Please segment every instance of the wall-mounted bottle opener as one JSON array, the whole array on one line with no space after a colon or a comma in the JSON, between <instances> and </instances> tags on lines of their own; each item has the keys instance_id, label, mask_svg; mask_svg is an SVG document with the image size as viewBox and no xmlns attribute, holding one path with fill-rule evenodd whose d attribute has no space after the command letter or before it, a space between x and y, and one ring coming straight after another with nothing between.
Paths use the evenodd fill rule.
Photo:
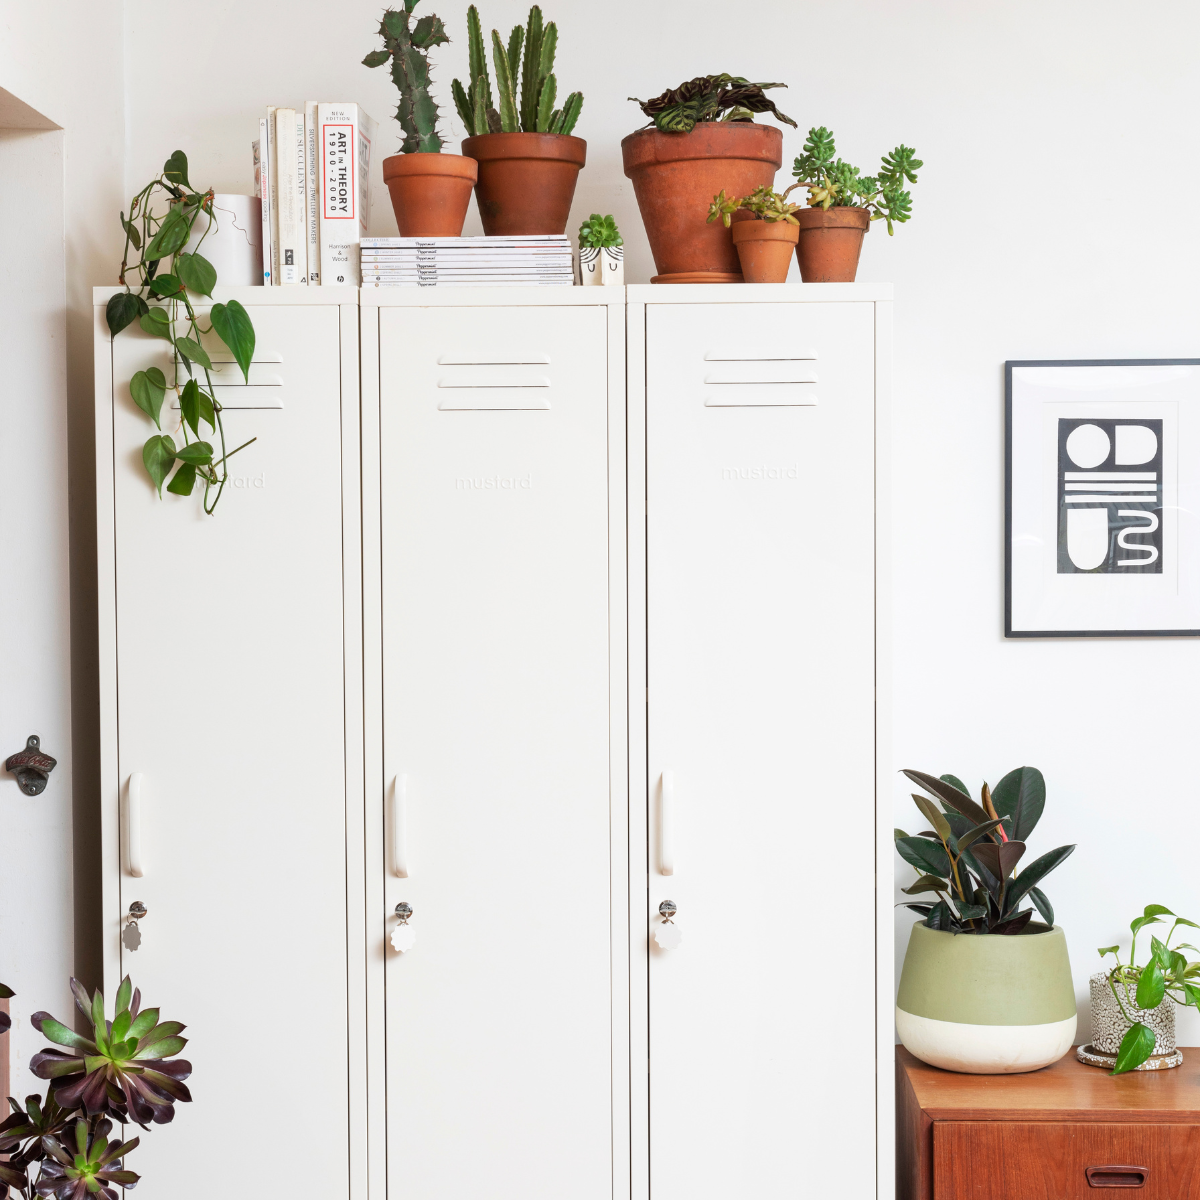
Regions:
<instances>
[{"instance_id":1,"label":"wall-mounted bottle opener","mask_svg":"<svg viewBox=\"0 0 1200 1200\"><path fill-rule=\"evenodd\" d=\"M58 763L56 759L43 753L40 748L40 738L37 734L28 736L25 750L9 756L5 763L5 769L15 775L21 790L30 796L39 795L46 787L50 773Z\"/></svg>"},{"instance_id":2,"label":"wall-mounted bottle opener","mask_svg":"<svg viewBox=\"0 0 1200 1200\"><path fill-rule=\"evenodd\" d=\"M139 901L134 901L130 906L128 912L128 919L121 936L122 942L126 949L132 952L139 948L142 937L139 924L140 920L146 916L148 911L145 905Z\"/></svg>"},{"instance_id":3,"label":"wall-mounted bottle opener","mask_svg":"<svg viewBox=\"0 0 1200 1200\"><path fill-rule=\"evenodd\" d=\"M395 906L395 915L400 918L400 922L392 932L390 939L392 945L395 950L402 953L412 948L416 940L416 934L408 922L413 913L412 906L402 901Z\"/></svg>"},{"instance_id":4,"label":"wall-mounted bottle opener","mask_svg":"<svg viewBox=\"0 0 1200 1200\"><path fill-rule=\"evenodd\" d=\"M673 917L677 911L677 905L672 900L664 900L659 906L658 910L663 919L661 923L654 927L653 938L662 950L673 950L679 947L682 941L682 932L673 922Z\"/></svg>"}]
</instances>

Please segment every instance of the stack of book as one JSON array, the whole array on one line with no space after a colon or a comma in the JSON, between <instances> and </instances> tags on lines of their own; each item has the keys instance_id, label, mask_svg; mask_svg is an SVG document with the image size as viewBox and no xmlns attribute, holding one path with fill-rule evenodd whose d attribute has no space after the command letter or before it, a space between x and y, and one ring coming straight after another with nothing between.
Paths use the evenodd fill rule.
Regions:
<instances>
[{"instance_id":1,"label":"stack of book","mask_svg":"<svg viewBox=\"0 0 1200 1200\"><path fill-rule=\"evenodd\" d=\"M362 287L437 286L571 286L574 281L570 243L566 235L529 235L523 236L404 238L363 238L361 244Z\"/></svg>"},{"instance_id":2,"label":"stack of book","mask_svg":"<svg viewBox=\"0 0 1200 1200\"><path fill-rule=\"evenodd\" d=\"M253 143L256 193L262 200L264 285L328 284L358 287L360 282L358 246L369 225L369 171L376 124L357 104L308 101L302 110L271 106L259 124L259 139Z\"/></svg>"}]
</instances>

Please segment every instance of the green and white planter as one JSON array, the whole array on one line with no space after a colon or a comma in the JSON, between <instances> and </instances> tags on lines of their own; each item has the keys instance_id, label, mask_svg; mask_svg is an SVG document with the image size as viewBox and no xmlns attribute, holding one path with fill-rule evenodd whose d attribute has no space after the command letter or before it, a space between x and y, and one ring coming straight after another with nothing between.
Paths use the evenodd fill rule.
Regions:
<instances>
[{"instance_id":1,"label":"green and white planter","mask_svg":"<svg viewBox=\"0 0 1200 1200\"><path fill-rule=\"evenodd\" d=\"M1057 1061L1071 1049L1076 1031L1076 1004L1065 937L1060 927L1031 922L1024 933L1013 935L954 934L929 929L924 923L914 924L900 980L896 1012L897 1031L904 1046L921 1061L952 1071L983 1074L1019 1073L1036 1070Z\"/></svg>"}]
</instances>

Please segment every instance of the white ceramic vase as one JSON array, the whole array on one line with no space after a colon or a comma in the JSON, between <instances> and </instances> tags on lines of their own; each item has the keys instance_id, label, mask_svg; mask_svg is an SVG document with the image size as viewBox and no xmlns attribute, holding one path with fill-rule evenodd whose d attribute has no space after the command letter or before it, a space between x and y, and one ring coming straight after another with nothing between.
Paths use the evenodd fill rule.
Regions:
<instances>
[{"instance_id":1,"label":"white ceramic vase","mask_svg":"<svg viewBox=\"0 0 1200 1200\"><path fill-rule=\"evenodd\" d=\"M208 214L202 212L197 215L186 251L190 253L197 251L217 270L218 286L263 285L261 200L255 196L231 194L215 194L213 200L215 221L211 229Z\"/></svg>"}]
</instances>

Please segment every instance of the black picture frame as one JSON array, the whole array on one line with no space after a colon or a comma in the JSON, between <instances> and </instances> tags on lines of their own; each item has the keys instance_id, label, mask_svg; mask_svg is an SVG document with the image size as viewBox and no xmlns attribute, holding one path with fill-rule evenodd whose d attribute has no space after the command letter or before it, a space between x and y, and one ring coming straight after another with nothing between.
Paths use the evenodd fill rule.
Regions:
<instances>
[{"instance_id":1,"label":"black picture frame","mask_svg":"<svg viewBox=\"0 0 1200 1200\"><path fill-rule=\"evenodd\" d=\"M1200 629L1178 629L1146 630L1142 629L1034 630L1012 630L1013 468L1013 371L1020 368L1045 367L1195 366L1200 367L1200 358L1171 358L1167 359L1082 359L1060 360L1005 360L1005 513L1004 536L1005 571L1004 634L1005 639L1074 638L1184 637L1200 637Z\"/></svg>"}]
</instances>

